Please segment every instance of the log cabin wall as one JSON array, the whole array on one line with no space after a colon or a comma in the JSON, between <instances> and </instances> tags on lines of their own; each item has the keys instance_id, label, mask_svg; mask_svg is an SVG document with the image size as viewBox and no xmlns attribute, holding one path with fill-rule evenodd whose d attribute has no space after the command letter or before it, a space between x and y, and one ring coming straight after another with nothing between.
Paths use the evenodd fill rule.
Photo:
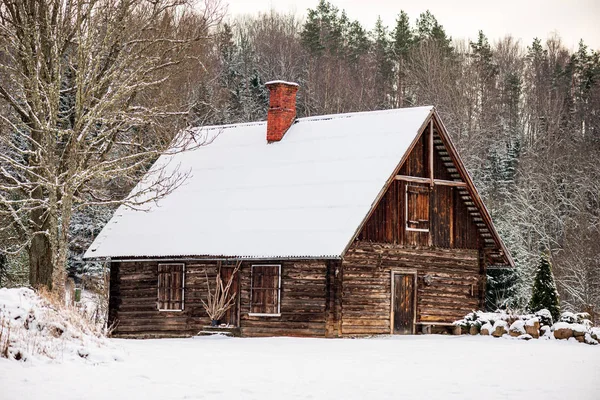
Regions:
<instances>
[{"instance_id":1,"label":"log cabin wall","mask_svg":"<svg viewBox=\"0 0 600 400\"><path fill-rule=\"evenodd\" d=\"M339 263L326 261L300 261L243 262L239 272L238 310L242 336L327 336L338 336L339 324L341 310L338 292L340 286ZM197 334L205 326L210 325L210 321L202 305L207 296L206 273L213 288L218 265L216 261L181 261L185 266L184 310L180 311L159 311L157 306L158 298L158 261L113 262L111 264L111 278L109 308L110 323L116 323L115 336L135 337L185 336ZM251 265L281 264L280 316L250 316ZM175 264L179 261L168 261Z\"/></svg>"},{"instance_id":2,"label":"log cabin wall","mask_svg":"<svg viewBox=\"0 0 600 400\"><path fill-rule=\"evenodd\" d=\"M482 287L478 251L469 249L414 249L395 244L371 243L357 240L349 249L343 261L342 317L342 335L389 334L391 327L392 294L391 289L391 271L417 271L417 322L453 322L479 307Z\"/></svg>"}]
</instances>

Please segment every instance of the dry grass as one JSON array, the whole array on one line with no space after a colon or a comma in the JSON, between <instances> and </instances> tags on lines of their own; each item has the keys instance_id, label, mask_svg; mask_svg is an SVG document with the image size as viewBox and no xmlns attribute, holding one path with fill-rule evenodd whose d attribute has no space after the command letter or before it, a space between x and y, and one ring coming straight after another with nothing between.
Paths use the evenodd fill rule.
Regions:
<instances>
[{"instance_id":1,"label":"dry grass","mask_svg":"<svg viewBox=\"0 0 600 400\"><path fill-rule=\"evenodd\" d=\"M0 314L0 358L8 358L9 354L10 334L10 325L8 322L7 318Z\"/></svg>"},{"instance_id":2,"label":"dry grass","mask_svg":"<svg viewBox=\"0 0 600 400\"><path fill-rule=\"evenodd\" d=\"M30 302L31 306L27 305L21 307L19 312L11 315L0 311L0 357L18 360L24 360L40 356L47 359L61 360L79 353L79 357L86 358L89 353L88 349L103 347L104 339L109 331L105 326L104 318L98 318L99 311L95 309L68 305L52 292L43 289L36 292L39 298L33 297L33 293L25 292L21 295Z\"/></svg>"},{"instance_id":3,"label":"dry grass","mask_svg":"<svg viewBox=\"0 0 600 400\"><path fill-rule=\"evenodd\" d=\"M38 290L37 293L45 300L46 300L53 310L57 311L62 318L78 330L98 337L107 336L107 329L105 325L105 319L103 315L102 300L98 295L97 302L91 310L83 306L72 305L68 305L54 292L49 291L45 287Z\"/></svg>"}]
</instances>

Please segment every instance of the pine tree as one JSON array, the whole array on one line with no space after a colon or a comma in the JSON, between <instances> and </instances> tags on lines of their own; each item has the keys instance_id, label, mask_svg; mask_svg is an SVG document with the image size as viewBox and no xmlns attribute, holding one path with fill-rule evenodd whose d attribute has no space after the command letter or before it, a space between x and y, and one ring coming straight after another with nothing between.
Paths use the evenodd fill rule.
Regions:
<instances>
[{"instance_id":1,"label":"pine tree","mask_svg":"<svg viewBox=\"0 0 600 400\"><path fill-rule=\"evenodd\" d=\"M529 309L532 311L538 311L542 309L548 309L556 321L560 315L559 297L555 283L550 262L546 254L542 254L540 257L539 263L534 282L531 299L529 305Z\"/></svg>"},{"instance_id":2,"label":"pine tree","mask_svg":"<svg viewBox=\"0 0 600 400\"><path fill-rule=\"evenodd\" d=\"M368 53L370 42L365 30L358 21L354 21L349 24L348 31L346 55L349 64L354 67L358 67L358 61L360 57L364 56Z\"/></svg>"},{"instance_id":3,"label":"pine tree","mask_svg":"<svg viewBox=\"0 0 600 400\"><path fill-rule=\"evenodd\" d=\"M439 23L433 14L428 10L425 12L420 14L416 21L415 42L429 41L433 41L439 46L442 51L442 54L447 57L451 56L453 52L452 42L452 38L447 35L444 28Z\"/></svg>"},{"instance_id":4,"label":"pine tree","mask_svg":"<svg viewBox=\"0 0 600 400\"><path fill-rule=\"evenodd\" d=\"M390 108L389 99L389 92L392 87L393 73L392 50L389 32L379 16L372 34L373 38L373 57L376 67L376 83L375 85L377 92L376 98L378 99L376 106L380 109Z\"/></svg>"},{"instance_id":5,"label":"pine tree","mask_svg":"<svg viewBox=\"0 0 600 400\"><path fill-rule=\"evenodd\" d=\"M396 60L397 86L396 107L403 107L405 95L406 65L412 45L414 40L412 31L410 27L408 15L403 11L401 11L396 21L396 26L392 34L393 38L393 49Z\"/></svg>"}]
</instances>

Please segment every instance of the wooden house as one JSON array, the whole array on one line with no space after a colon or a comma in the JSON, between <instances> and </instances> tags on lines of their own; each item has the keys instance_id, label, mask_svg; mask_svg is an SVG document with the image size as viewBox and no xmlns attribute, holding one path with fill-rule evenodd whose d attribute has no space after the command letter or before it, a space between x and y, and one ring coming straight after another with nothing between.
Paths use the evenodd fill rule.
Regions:
<instances>
[{"instance_id":1,"label":"wooden house","mask_svg":"<svg viewBox=\"0 0 600 400\"><path fill-rule=\"evenodd\" d=\"M410 334L449 323L484 305L487 267L513 264L435 108L425 107L296 118L295 100L298 85L277 80L267 84L271 94L267 122L197 128L194 134L211 142L195 150L161 157L157 162L191 172L187 182L144 212L121 206L88 250L85 258L110 262L110 319L116 323L115 335L135 337L193 335L211 323L201 303L207 294L207 277L231 276L232 266L241 261L241 267L232 280L236 302L221 322L238 328L243 336L267 336L280 335L334 337L373 334Z\"/></svg>"}]
</instances>

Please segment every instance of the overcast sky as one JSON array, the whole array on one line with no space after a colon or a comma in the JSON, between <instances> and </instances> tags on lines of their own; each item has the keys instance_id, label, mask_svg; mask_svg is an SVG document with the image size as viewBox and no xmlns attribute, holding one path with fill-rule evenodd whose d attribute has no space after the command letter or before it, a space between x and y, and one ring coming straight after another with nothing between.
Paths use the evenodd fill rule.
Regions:
<instances>
[{"instance_id":1,"label":"overcast sky","mask_svg":"<svg viewBox=\"0 0 600 400\"><path fill-rule=\"evenodd\" d=\"M350 19L358 19L364 27L371 29L380 14L387 27L393 28L396 16L401 9L405 10L411 19L412 25L420 13L429 9L453 38L475 38L480 28L492 41L511 33L514 37L522 39L525 45L529 45L535 36L545 39L553 32L558 32L568 48L576 49L580 39L583 38L585 43L596 50L600 50L600 0L503 0L499 1L479 0L428 0L408 1L398 0L394 1L376 0L329 0L339 8L345 9ZM318 4L318 0L221 0L228 5L228 14L234 16L240 14L263 12L273 8L278 11L293 12L299 15L305 15L307 8L313 8Z\"/></svg>"}]
</instances>

